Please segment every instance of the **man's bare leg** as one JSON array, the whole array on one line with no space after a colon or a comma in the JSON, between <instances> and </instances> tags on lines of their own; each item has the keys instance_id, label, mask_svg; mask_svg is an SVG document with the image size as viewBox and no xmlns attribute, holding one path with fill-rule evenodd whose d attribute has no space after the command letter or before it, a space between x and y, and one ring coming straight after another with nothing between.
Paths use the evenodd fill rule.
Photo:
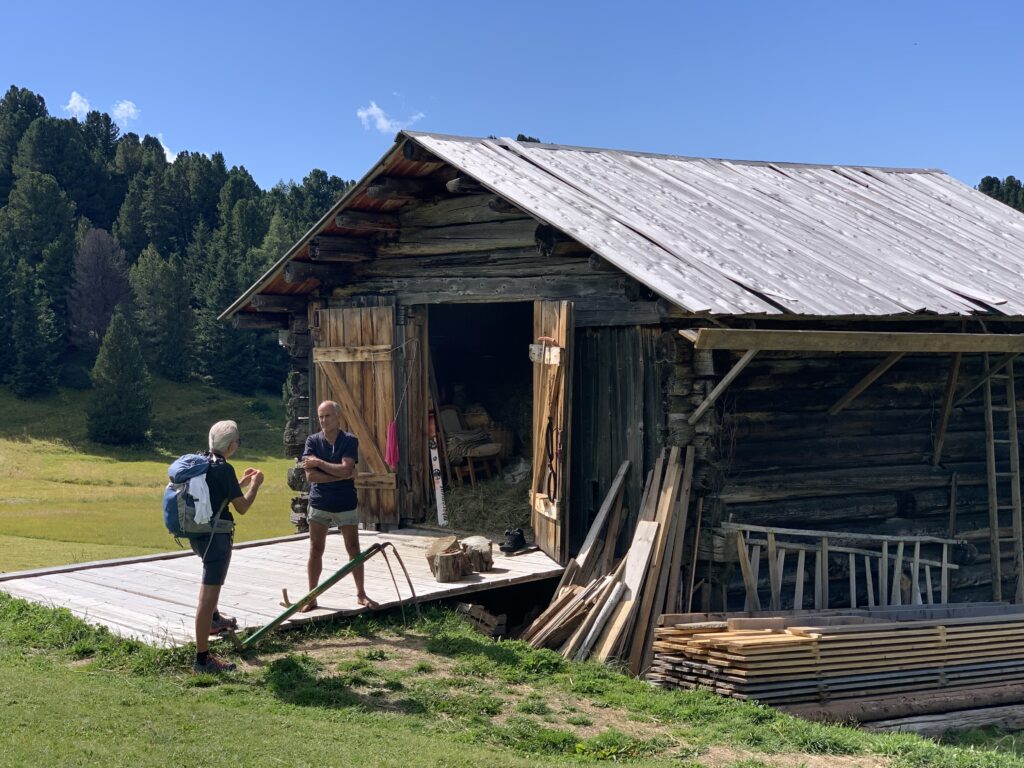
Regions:
<instances>
[{"instance_id":1,"label":"man's bare leg","mask_svg":"<svg viewBox=\"0 0 1024 768\"><path fill-rule=\"evenodd\" d=\"M353 559L361 553L359 542L358 529L357 525L343 525L341 530L349 559ZM358 565L352 572L357 591L357 603L362 606L370 608L378 607L377 602L367 596L364 587L364 566Z\"/></svg>"},{"instance_id":2,"label":"man's bare leg","mask_svg":"<svg viewBox=\"0 0 1024 768\"><path fill-rule=\"evenodd\" d=\"M328 527L315 521L309 521L309 540L310 546L307 564L307 574L310 592L318 586L322 568L322 563ZM301 612L308 612L318 607L317 601L313 600L300 609Z\"/></svg>"},{"instance_id":3,"label":"man's bare leg","mask_svg":"<svg viewBox=\"0 0 1024 768\"><path fill-rule=\"evenodd\" d=\"M221 585L202 585L200 590L195 622L196 644L197 653L207 652L209 648L209 635L214 613L217 607Z\"/></svg>"}]
</instances>

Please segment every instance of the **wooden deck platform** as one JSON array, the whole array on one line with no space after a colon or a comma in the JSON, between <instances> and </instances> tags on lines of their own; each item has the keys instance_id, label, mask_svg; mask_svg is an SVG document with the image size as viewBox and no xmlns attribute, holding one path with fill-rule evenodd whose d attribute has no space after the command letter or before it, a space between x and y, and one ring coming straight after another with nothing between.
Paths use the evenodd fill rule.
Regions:
<instances>
[{"instance_id":1,"label":"wooden deck platform","mask_svg":"<svg viewBox=\"0 0 1024 768\"><path fill-rule=\"evenodd\" d=\"M107 626L114 633L159 646L180 646L194 640L194 615L201 573L200 559L188 551L73 565L56 568L0 574L0 591L35 603L68 609L88 623ZM306 581L307 537L302 535L236 545L226 583L220 597L220 610L237 618L242 628L254 629L264 625L281 613L282 588L286 588L293 602L308 592ZM474 592L560 576L563 568L540 551L509 557L496 552L493 571L470 575L455 583L436 583L426 563L425 552L432 540L445 534L413 529L403 529L385 533L360 531L360 543L363 549L376 542L390 541L396 546L413 582L416 603L445 599ZM365 564L366 591L383 609L413 602L406 579L392 556L392 564L398 584L398 595L383 557L376 555ZM319 610L294 616L285 626L329 615L353 615L367 610L356 603L352 577L347 577L318 598ZM322 578L329 576L348 561L340 535L329 535Z\"/></svg>"}]
</instances>

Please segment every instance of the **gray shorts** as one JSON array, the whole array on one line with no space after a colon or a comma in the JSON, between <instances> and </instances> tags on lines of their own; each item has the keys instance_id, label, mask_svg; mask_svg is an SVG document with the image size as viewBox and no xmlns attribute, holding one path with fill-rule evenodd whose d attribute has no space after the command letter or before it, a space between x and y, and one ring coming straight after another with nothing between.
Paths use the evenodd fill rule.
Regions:
<instances>
[{"instance_id":1,"label":"gray shorts","mask_svg":"<svg viewBox=\"0 0 1024 768\"><path fill-rule=\"evenodd\" d=\"M335 526L359 525L358 511L356 509L340 512L330 512L309 506L307 512L307 520L311 522L315 522L328 528Z\"/></svg>"}]
</instances>

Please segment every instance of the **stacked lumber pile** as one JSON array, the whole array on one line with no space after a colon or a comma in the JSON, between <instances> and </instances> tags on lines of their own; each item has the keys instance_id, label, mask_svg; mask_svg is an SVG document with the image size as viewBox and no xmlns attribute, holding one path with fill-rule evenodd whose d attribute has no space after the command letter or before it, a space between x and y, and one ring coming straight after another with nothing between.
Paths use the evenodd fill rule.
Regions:
<instances>
[{"instance_id":1,"label":"stacked lumber pile","mask_svg":"<svg viewBox=\"0 0 1024 768\"><path fill-rule=\"evenodd\" d=\"M498 638L504 636L507 632L507 614L496 615L487 610L483 605L471 603L458 602L455 606L456 611L467 619L475 630L491 638Z\"/></svg>"},{"instance_id":2,"label":"stacked lumber pile","mask_svg":"<svg viewBox=\"0 0 1024 768\"><path fill-rule=\"evenodd\" d=\"M677 621L667 615L654 633L654 659L646 679L661 687L704 688L735 698L752 699L810 717L866 720L943 711L1018 701L1024 680L1024 610L1019 606L975 606L967 604L904 612L867 611L845 615L832 612L799 615L700 620Z\"/></svg>"},{"instance_id":3,"label":"stacked lumber pile","mask_svg":"<svg viewBox=\"0 0 1024 768\"><path fill-rule=\"evenodd\" d=\"M569 563L550 606L525 630L522 638L535 647L558 649L564 657L578 660L619 658L627 661L632 672L638 674L649 665L653 651L651 641L657 617L666 611L679 611L686 603L693 571L682 567L695 451L690 446L682 463L678 447L662 453L648 478L631 545L621 560L615 563L614 552L622 517L622 488L630 462L623 462L576 558Z\"/></svg>"}]
</instances>

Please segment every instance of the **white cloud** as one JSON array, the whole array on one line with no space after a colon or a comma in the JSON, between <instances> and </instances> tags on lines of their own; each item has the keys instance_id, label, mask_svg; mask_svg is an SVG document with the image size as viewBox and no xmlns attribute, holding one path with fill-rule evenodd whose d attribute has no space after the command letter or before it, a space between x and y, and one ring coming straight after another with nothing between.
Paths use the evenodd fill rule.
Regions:
<instances>
[{"instance_id":1,"label":"white cloud","mask_svg":"<svg viewBox=\"0 0 1024 768\"><path fill-rule=\"evenodd\" d=\"M64 111L79 119L83 119L92 109L87 99L76 91L72 91L68 103L62 107Z\"/></svg>"},{"instance_id":2,"label":"white cloud","mask_svg":"<svg viewBox=\"0 0 1024 768\"><path fill-rule=\"evenodd\" d=\"M177 153L169 149L164 141L162 133L158 133L157 137L165 153L165 156L168 163L173 163L176 158Z\"/></svg>"},{"instance_id":3,"label":"white cloud","mask_svg":"<svg viewBox=\"0 0 1024 768\"><path fill-rule=\"evenodd\" d=\"M137 119L141 113L135 103L129 100L119 100L114 104L112 112L116 120L121 123L123 127L127 126L128 121Z\"/></svg>"},{"instance_id":4,"label":"white cloud","mask_svg":"<svg viewBox=\"0 0 1024 768\"><path fill-rule=\"evenodd\" d=\"M369 106L358 109L356 113L364 128L368 130L371 126L381 133L392 133L412 125L425 117L424 113L418 112L405 120L401 120L389 117L372 99Z\"/></svg>"}]
</instances>

